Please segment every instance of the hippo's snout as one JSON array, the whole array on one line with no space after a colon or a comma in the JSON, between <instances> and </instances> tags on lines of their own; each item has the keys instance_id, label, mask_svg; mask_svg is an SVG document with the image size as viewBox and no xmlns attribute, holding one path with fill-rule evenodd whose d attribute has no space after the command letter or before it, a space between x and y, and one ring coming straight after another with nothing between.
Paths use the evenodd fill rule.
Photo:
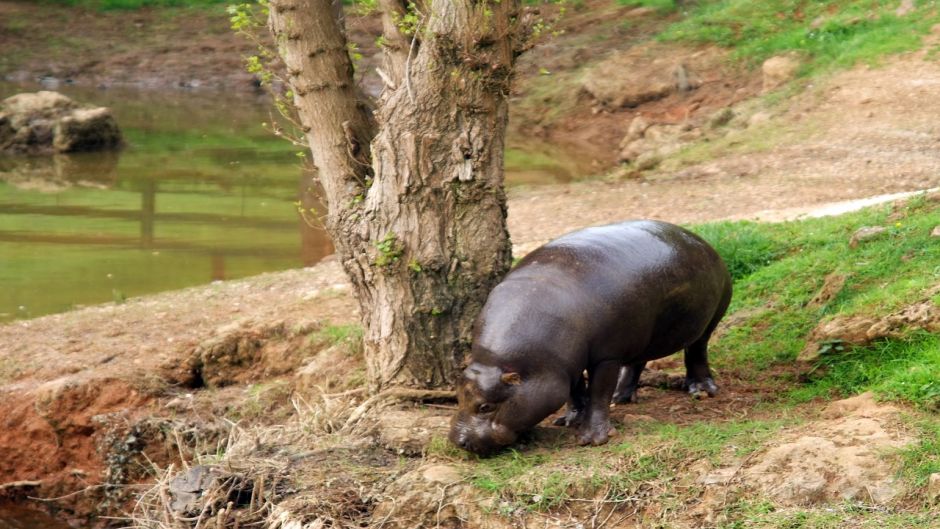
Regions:
<instances>
[{"instance_id":1,"label":"hippo's snout","mask_svg":"<svg viewBox=\"0 0 940 529\"><path fill-rule=\"evenodd\" d=\"M456 446L467 451L483 456L489 455L514 442L516 438L515 433L502 426L495 425L490 421L477 416L472 416L465 418L458 415L454 418L449 435L449 440Z\"/></svg>"}]
</instances>

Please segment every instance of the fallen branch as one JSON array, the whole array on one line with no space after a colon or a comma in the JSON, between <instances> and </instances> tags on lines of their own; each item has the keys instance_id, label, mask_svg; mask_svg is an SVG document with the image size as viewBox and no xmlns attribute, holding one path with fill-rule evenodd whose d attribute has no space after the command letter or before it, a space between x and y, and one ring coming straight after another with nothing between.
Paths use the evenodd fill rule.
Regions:
<instances>
[{"instance_id":1,"label":"fallen branch","mask_svg":"<svg viewBox=\"0 0 940 529\"><path fill-rule=\"evenodd\" d=\"M29 488L34 488L38 487L42 485L41 481L25 481L16 481L0 484L0 492L12 489Z\"/></svg>"},{"instance_id":2,"label":"fallen branch","mask_svg":"<svg viewBox=\"0 0 940 529\"><path fill-rule=\"evenodd\" d=\"M381 403L391 400L407 400L418 401L444 399L455 399L456 395L454 391L444 390L424 390L401 388L390 388L371 397L358 406L351 414L345 423L343 428L347 430L361 420L364 415L374 407Z\"/></svg>"}]
</instances>

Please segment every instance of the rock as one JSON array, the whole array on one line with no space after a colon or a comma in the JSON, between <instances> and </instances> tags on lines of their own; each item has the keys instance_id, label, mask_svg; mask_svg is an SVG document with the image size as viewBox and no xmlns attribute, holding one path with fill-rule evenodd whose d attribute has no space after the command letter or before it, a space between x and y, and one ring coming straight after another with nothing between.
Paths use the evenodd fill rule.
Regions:
<instances>
[{"instance_id":1,"label":"rock","mask_svg":"<svg viewBox=\"0 0 940 529\"><path fill-rule=\"evenodd\" d=\"M184 514L200 512L202 493L213 487L222 475L217 469L203 465L198 465L173 477L169 484L169 489L171 500L170 506L173 511L179 514Z\"/></svg>"},{"instance_id":2,"label":"rock","mask_svg":"<svg viewBox=\"0 0 940 529\"><path fill-rule=\"evenodd\" d=\"M34 93L25 93L12 96L0 102L0 152L39 154L53 152L67 152L117 149L121 144L121 135L115 120L107 108L84 108L69 98L56 92L42 91Z\"/></svg>"},{"instance_id":3,"label":"rock","mask_svg":"<svg viewBox=\"0 0 940 529\"><path fill-rule=\"evenodd\" d=\"M870 227L866 226L858 229L852 236L848 245L852 248L856 248L860 243L874 239L887 232L887 228L880 226L876 226Z\"/></svg>"},{"instance_id":4,"label":"rock","mask_svg":"<svg viewBox=\"0 0 940 529\"><path fill-rule=\"evenodd\" d=\"M861 501L884 505L896 498L901 491L894 479L895 470L886 458L888 454L908 444L910 439L899 433L894 425L900 415L896 407L877 404L869 393L835 403L827 412L828 416L781 437L779 443L754 458L754 464L740 472L746 486L757 489L779 502L789 505L802 505L824 503L834 501Z\"/></svg>"},{"instance_id":5,"label":"rock","mask_svg":"<svg viewBox=\"0 0 940 529\"><path fill-rule=\"evenodd\" d=\"M895 11L895 16L902 17L907 15L914 11L916 8L914 0L901 0L900 4Z\"/></svg>"},{"instance_id":6,"label":"rock","mask_svg":"<svg viewBox=\"0 0 940 529\"><path fill-rule=\"evenodd\" d=\"M660 144L675 141L682 132L682 127L677 125L657 124L659 125L653 125L647 128L644 134L644 139Z\"/></svg>"},{"instance_id":7,"label":"rock","mask_svg":"<svg viewBox=\"0 0 940 529\"><path fill-rule=\"evenodd\" d=\"M773 56L768 59L762 64L763 85L763 91L767 92L777 88L793 79L801 66L801 63L797 56L792 54Z\"/></svg>"},{"instance_id":8,"label":"rock","mask_svg":"<svg viewBox=\"0 0 940 529\"><path fill-rule=\"evenodd\" d=\"M811 332L807 339L807 345L798 357L799 361L812 362L818 359L821 353L821 346L827 343L838 342L845 345L864 345L878 339L900 337L912 329L920 329L929 332L940 332L940 307L929 300L914 303L881 318L860 315L840 316L820 324Z\"/></svg>"},{"instance_id":9,"label":"rock","mask_svg":"<svg viewBox=\"0 0 940 529\"><path fill-rule=\"evenodd\" d=\"M624 18L637 18L653 14L656 12L656 9L651 7L637 7L632 9L624 14Z\"/></svg>"},{"instance_id":10,"label":"rock","mask_svg":"<svg viewBox=\"0 0 940 529\"><path fill-rule=\"evenodd\" d=\"M662 45L635 46L625 51L616 53L588 70L583 78L581 90L594 100L596 107L611 109L636 106L651 101L658 100L678 91L693 90L703 83L697 72L718 68L720 64L721 52L714 49L679 58L674 50Z\"/></svg>"},{"instance_id":11,"label":"rock","mask_svg":"<svg viewBox=\"0 0 940 529\"><path fill-rule=\"evenodd\" d=\"M643 153L654 149L655 145L651 142L641 138L631 142L622 148L618 156L619 162L624 163L631 162L637 159Z\"/></svg>"},{"instance_id":12,"label":"rock","mask_svg":"<svg viewBox=\"0 0 940 529\"><path fill-rule=\"evenodd\" d=\"M729 107L725 107L713 113L708 120L708 126L713 129L722 127L728 124L736 115L734 111Z\"/></svg>"},{"instance_id":13,"label":"rock","mask_svg":"<svg viewBox=\"0 0 940 529\"><path fill-rule=\"evenodd\" d=\"M460 472L456 467L449 465L431 465L423 469L422 476L428 483L437 483L443 485L450 485L462 481L463 478Z\"/></svg>"},{"instance_id":14,"label":"rock","mask_svg":"<svg viewBox=\"0 0 940 529\"><path fill-rule=\"evenodd\" d=\"M927 499L932 503L936 503L940 502L940 473L932 473L929 477L926 492Z\"/></svg>"},{"instance_id":15,"label":"rock","mask_svg":"<svg viewBox=\"0 0 940 529\"><path fill-rule=\"evenodd\" d=\"M936 226L935 226L931 232L931 237L940 237L940 225Z\"/></svg>"},{"instance_id":16,"label":"rock","mask_svg":"<svg viewBox=\"0 0 940 529\"><path fill-rule=\"evenodd\" d=\"M621 148L625 147L628 144L643 137L645 132L652 125L642 116L638 115L631 121L628 127L627 132L620 144Z\"/></svg>"},{"instance_id":17,"label":"rock","mask_svg":"<svg viewBox=\"0 0 940 529\"><path fill-rule=\"evenodd\" d=\"M9 97L2 101L2 105L6 114L28 120L43 118L47 119L57 117L66 111L75 109L80 106L69 98L59 93L50 91L42 91L34 93L22 93Z\"/></svg>"},{"instance_id":18,"label":"rock","mask_svg":"<svg viewBox=\"0 0 940 529\"><path fill-rule=\"evenodd\" d=\"M58 152L77 152L107 150L114 149L122 143L121 134L115 119L108 108L101 107L90 109L77 109L59 119L55 126L53 137L53 148Z\"/></svg>"},{"instance_id":19,"label":"rock","mask_svg":"<svg viewBox=\"0 0 940 529\"><path fill-rule=\"evenodd\" d=\"M657 151L648 151L642 153L636 158L635 163L637 169L643 171L652 169L659 165L662 162L663 158Z\"/></svg>"},{"instance_id":20,"label":"rock","mask_svg":"<svg viewBox=\"0 0 940 529\"><path fill-rule=\"evenodd\" d=\"M383 526L387 529L398 529L424 527L491 529L510 529L516 526L510 518L498 513L499 500L458 479L450 481L459 475L459 471L454 467L447 465L435 465L431 467L423 467L400 476L386 488L376 502L372 516L372 520L383 520Z\"/></svg>"},{"instance_id":21,"label":"rock","mask_svg":"<svg viewBox=\"0 0 940 529\"><path fill-rule=\"evenodd\" d=\"M771 114L767 112L757 112L749 117L747 120L747 127L752 127L760 125L769 121L771 117Z\"/></svg>"},{"instance_id":22,"label":"rock","mask_svg":"<svg viewBox=\"0 0 940 529\"><path fill-rule=\"evenodd\" d=\"M380 442L384 447L403 455L422 455L434 437L446 438L450 423L450 415L429 415L426 411L418 410L388 410L379 417L377 426Z\"/></svg>"},{"instance_id":23,"label":"rock","mask_svg":"<svg viewBox=\"0 0 940 529\"><path fill-rule=\"evenodd\" d=\"M818 308L826 305L842 291L847 278L844 274L832 273L827 276L822 287L807 304L807 308Z\"/></svg>"}]
</instances>

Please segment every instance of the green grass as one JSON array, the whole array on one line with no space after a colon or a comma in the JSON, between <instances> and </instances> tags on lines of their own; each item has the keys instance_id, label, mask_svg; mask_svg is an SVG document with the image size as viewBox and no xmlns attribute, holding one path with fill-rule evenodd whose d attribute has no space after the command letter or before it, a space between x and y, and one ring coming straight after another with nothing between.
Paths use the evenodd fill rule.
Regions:
<instances>
[{"instance_id":1,"label":"green grass","mask_svg":"<svg viewBox=\"0 0 940 529\"><path fill-rule=\"evenodd\" d=\"M931 409L940 409L940 337L924 332L916 332L908 339L879 341L872 345L823 356L821 362L825 374L813 383L794 392L796 400L808 400L819 397L851 395L870 390L888 399L906 401Z\"/></svg>"},{"instance_id":2,"label":"green grass","mask_svg":"<svg viewBox=\"0 0 940 529\"><path fill-rule=\"evenodd\" d=\"M794 423L789 418L767 421L732 421L724 423L701 423L686 425L650 422L631 425L608 445L591 449L557 450L508 451L491 458L476 460L470 469L469 482L481 489L498 496L511 512L519 509L541 511L551 510L573 499L585 500L603 497L611 501L624 501L635 496L638 490L655 482L669 489L690 462L706 459L718 464L749 454L786 425Z\"/></svg>"},{"instance_id":3,"label":"green grass","mask_svg":"<svg viewBox=\"0 0 940 529\"><path fill-rule=\"evenodd\" d=\"M347 347L350 355L361 355L362 349L363 330L361 326L356 324L350 324L346 325L327 325L316 331L310 336L310 340L315 343L325 344L329 346L344 344Z\"/></svg>"},{"instance_id":4,"label":"green grass","mask_svg":"<svg viewBox=\"0 0 940 529\"><path fill-rule=\"evenodd\" d=\"M675 0L616 0L619 5L631 7L644 7L656 9L657 11L664 12L676 11L677 7Z\"/></svg>"},{"instance_id":5,"label":"green grass","mask_svg":"<svg viewBox=\"0 0 940 529\"><path fill-rule=\"evenodd\" d=\"M885 55L917 49L921 44L922 37L939 20L936 1L917 1L915 10L903 16L896 16L898 1L878 0L841 0L822 2L807 2L800 0L770 0L759 2L748 0L711 0L701 2L691 10L686 18L666 29L660 36L661 40L717 45L733 49L733 56L755 65L772 56L786 52L796 52L806 58L802 73L806 74L830 67L848 67L860 62L874 62Z\"/></svg>"},{"instance_id":6,"label":"green grass","mask_svg":"<svg viewBox=\"0 0 940 529\"><path fill-rule=\"evenodd\" d=\"M915 512L893 511L889 509L873 509L866 506L847 503L815 509L805 508L786 508L777 506L768 500L745 497L725 508L720 517L726 520L715 525L716 529L842 529L847 528L868 529L938 528L936 515L929 512Z\"/></svg>"},{"instance_id":7,"label":"green grass","mask_svg":"<svg viewBox=\"0 0 940 529\"><path fill-rule=\"evenodd\" d=\"M806 336L822 321L839 316L884 316L927 297L926 291L940 281L940 244L928 235L939 220L937 203L917 197L895 212L890 206L880 206L843 216L776 224L732 223L709 224L693 228L718 249L736 275L735 293L729 313L739 320L711 348L718 371L744 365L747 369L736 368L741 375L759 377L762 371L775 365L789 365L806 345ZM863 347L849 348L841 353L824 355L810 382L793 390L791 396L797 402L822 397L837 397L873 390L883 398L903 401L927 408L938 406L940 394L940 340L935 335L913 331ZM846 285L829 302L819 307L807 306L829 274L846 275ZM861 226L887 226L887 235L852 248L848 244L853 232Z\"/></svg>"},{"instance_id":8,"label":"green grass","mask_svg":"<svg viewBox=\"0 0 940 529\"><path fill-rule=\"evenodd\" d=\"M900 473L915 491L922 489L927 485L930 475L940 472L940 422L924 418L914 423L914 429L919 433L919 441L900 450L901 466Z\"/></svg>"},{"instance_id":9,"label":"green grass","mask_svg":"<svg viewBox=\"0 0 940 529\"><path fill-rule=\"evenodd\" d=\"M725 262L733 280L737 281L770 264L783 255L785 247L783 243L766 234L759 224L749 222L720 222L700 226L696 228L697 233L710 242Z\"/></svg>"}]
</instances>

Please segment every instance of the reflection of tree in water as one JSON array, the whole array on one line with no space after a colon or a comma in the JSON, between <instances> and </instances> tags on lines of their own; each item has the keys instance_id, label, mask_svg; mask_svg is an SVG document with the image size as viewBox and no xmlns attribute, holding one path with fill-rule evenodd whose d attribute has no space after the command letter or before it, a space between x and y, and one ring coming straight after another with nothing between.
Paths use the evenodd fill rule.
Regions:
<instances>
[{"instance_id":1,"label":"reflection of tree in water","mask_svg":"<svg viewBox=\"0 0 940 529\"><path fill-rule=\"evenodd\" d=\"M118 179L117 167L121 154L117 152L103 152L99 153L60 154L49 156L32 156L0 157L0 180L24 190L44 192L58 192L71 187L90 187L105 189L113 187Z\"/></svg>"}]
</instances>

